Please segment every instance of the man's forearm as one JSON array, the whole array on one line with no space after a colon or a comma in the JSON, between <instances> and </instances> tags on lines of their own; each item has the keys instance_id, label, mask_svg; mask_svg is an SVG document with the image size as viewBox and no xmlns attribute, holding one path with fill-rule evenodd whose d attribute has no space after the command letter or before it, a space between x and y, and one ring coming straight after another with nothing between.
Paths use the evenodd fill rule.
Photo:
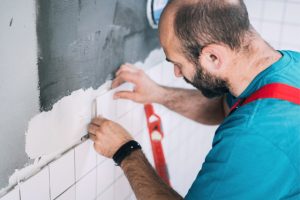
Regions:
<instances>
[{"instance_id":1,"label":"man's forearm","mask_svg":"<svg viewBox=\"0 0 300 200\"><path fill-rule=\"evenodd\" d=\"M158 99L155 103L159 103L176 112L188 118L201 123L209 125L215 125L220 124L223 120L225 116L223 105L223 97L209 99L203 96L201 92L197 90L174 88L162 86L160 93L162 98Z\"/></svg>"},{"instance_id":2,"label":"man's forearm","mask_svg":"<svg viewBox=\"0 0 300 200\"><path fill-rule=\"evenodd\" d=\"M132 188L138 200L178 200L183 199L179 194L165 183L163 181L157 174L153 168L150 164L141 150L136 150L123 160L121 164L121 167L129 181Z\"/></svg>"}]
</instances>

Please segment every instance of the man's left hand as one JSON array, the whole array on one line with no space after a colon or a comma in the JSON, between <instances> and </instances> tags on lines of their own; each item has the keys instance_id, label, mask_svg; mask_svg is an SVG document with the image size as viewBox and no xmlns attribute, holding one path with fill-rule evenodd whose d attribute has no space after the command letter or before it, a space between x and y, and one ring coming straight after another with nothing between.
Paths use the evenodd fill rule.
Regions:
<instances>
[{"instance_id":1,"label":"man's left hand","mask_svg":"<svg viewBox=\"0 0 300 200\"><path fill-rule=\"evenodd\" d=\"M88 130L90 138L94 141L94 147L97 152L102 155L109 158L112 158L116 151L124 144L129 141L133 139L132 137L123 127L116 123L107 119L99 117L92 119L92 122L88 125Z\"/></svg>"}]
</instances>

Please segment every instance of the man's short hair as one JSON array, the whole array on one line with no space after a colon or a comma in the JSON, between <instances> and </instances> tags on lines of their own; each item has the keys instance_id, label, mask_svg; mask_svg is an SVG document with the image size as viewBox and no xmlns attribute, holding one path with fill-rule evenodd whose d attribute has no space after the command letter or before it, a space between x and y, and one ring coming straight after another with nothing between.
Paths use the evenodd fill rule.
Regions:
<instances>
[{"instance_id":1,"label":"man's short hair","mask_svg":"<svg viewBox=\"0 0 300 200\"><path fill-rule=\"evenodd\" d=\"M250 30L251 26L249 20L247 9L243 1L243 0L200 0L195 3L189 4L183 4L178 7L175 15L174 28L175 35L178 37L183 47L183 52L189 60L197 64L199 56L203 47L210 44L225 44L233 50L238 50L242 48L244 36Z\"/></svg>"}]
</instances>

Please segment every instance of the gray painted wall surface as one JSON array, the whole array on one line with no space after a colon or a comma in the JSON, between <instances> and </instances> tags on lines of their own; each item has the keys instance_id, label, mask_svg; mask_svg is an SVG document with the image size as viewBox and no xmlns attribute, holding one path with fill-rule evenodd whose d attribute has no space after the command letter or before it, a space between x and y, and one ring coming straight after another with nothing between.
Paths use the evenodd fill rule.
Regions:
<instances>
[{"instance_id":1,"label":"gray painted wall surface","mask_svg":"<svg viewBox=\"0 0 300 200\"><path fill-rule=\"evenodd\" d=\"M51 109L52 105L62 97L69 94L73 91L82 88L97 87L104 83L109 74L113 72L124 62L134 62L142 60L148 55L150 51L159 46L157 32L150 28L146 19L146 0L54 0L50 1L38 0L39 13L37 23L38 27L39 59L39 66L40 96L41 110L47 110Z\"/></svg>"},{"instance_id":2,"label":"gray painted wall surface","mask_svg":"<svg viewBox=\"0 0 300 200\"><path fill-rule=\"evenodd\" d=\"M7 185L9 176L18 168L23 168L24 164L29 161L25 152L25 133L28 122L35 114L39 113L39 100L38 79L37 56L36 28L35 19L35 4L34 0L25 1L21 0L1 0L0 11L0 100L0 188Z\"/></svg>"}]
</instances>

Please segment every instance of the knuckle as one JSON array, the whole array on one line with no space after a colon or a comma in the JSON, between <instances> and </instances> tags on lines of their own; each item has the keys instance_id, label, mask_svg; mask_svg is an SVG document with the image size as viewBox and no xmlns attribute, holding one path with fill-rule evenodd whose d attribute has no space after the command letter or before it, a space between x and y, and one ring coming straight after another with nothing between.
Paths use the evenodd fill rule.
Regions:
<instances>
[{"instance_id":1,"label":"knuckle","mask_svg":"<svg viewBox=\"0 0 300 200\"><path fill-rule=\"evenodd\" d=\"M100 128L97 128L96 132L95 130L95 133L97 137L95 139L97 140L99 136L101 133L101 132Z\"/></svg>"},{"instance_id":2,"label":"knuckle","mask_svg":"<svg viewBox=\"0 0 300 200\"><path fill-rule=\"evenodd\" d=\"M139 76L144 75L144 71L141 69L137 69L137 73Z\"/></svg>"},{"instance_id":3,"label":"knuckle","mask_svg":"<svg viewBox=\"0 0 300 200\"><path fill-rule=\"evenodd\" d=\"M103 120L102 127L106 127L111 125L111 121L109 120L105 120L104 122Z\"/></svg>"},{"instance_id":4,"label":"knuckle","mask_svg":"<svg viewBox=\"0 0 300 200\"><path fill-rule=\"evenodd\" d=\"M120 69L118 70L122 71L127 67L125 65L121 65Z\"/></svg>"}]
</instances>

